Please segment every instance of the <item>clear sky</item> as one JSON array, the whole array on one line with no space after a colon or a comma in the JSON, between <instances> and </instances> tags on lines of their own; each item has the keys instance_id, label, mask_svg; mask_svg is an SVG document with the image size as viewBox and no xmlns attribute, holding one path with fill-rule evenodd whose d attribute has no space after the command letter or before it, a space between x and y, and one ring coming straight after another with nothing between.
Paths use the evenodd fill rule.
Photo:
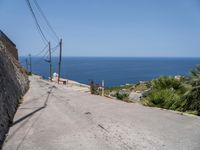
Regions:
<instances>
[{"instance_id":1,"label":"clear sky","mask_svg":"<svg viewBox=\"0 0 200 150\"><path fill-rule=\"evenodd\" d=\"M37 0L46 15L49 21L56 31L59 36L63 38L63 51L64 56L116 56L135 57L139 56L148 57L200 57L200 0ZM0 0L0 29L4 31L16 44L21 56L28 55L28 53L34 54L41 50L44 46L44 45L37 31L33 20L24 0ZM55 43L55 39L48 35L48 39Z\"/></svg>"}]
</instances>

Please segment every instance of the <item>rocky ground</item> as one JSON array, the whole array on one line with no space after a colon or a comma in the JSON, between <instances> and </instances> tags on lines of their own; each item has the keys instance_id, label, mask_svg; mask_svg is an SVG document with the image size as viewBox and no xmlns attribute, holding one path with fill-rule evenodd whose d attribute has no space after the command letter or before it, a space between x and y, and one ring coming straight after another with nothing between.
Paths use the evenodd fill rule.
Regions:
<instances>
[{"instance_id":1,"label":"rocky ground","mask_svg":"<svg viewBox=\"0 0 200 150\"><path fill-rule=\"evenodd\" d=\"M99 96L90 95L88 88L70 85L58 85L55 83L50 83L35 76L29 78L31 82L30 89L24 98L23 104L19 108L17 112L12 126L4 144L3 150L76 150L110 150L125 149L142 150L200 150L200 121L199 117L184 116L171 111L157 109L142 106L136 103L128 103Z\"/></svg>"}]
</instances>

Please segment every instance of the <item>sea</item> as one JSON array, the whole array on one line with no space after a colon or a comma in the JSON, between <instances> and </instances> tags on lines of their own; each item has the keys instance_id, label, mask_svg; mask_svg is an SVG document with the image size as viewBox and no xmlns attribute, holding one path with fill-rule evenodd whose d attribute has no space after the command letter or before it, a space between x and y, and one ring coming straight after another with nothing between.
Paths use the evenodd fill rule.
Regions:
<instances>
[{"instance_id":1,"label":"sea","mask_svg":"<svg viewBox=\"0 0 200 150\"><path fill-rule=\"evenodd\" d=\"M102 80L104 80L105 86L108 87L119 86L127 84L137 83L141 81L145 81L154 79L161 76L174 76L176 75L189 76L191 70L195 68L197 64L200 64L200 58L148 58L136 57L138 58L132 57L63 57L61 64L61 77L64 78L77 81L81 83L88 84L93 80L97 84L101 84ZM49 63L42 58L38 57L32 57L32 69L33 73L43 76L46 80L49 76ZM53 73L58 71L58 58L54 57L52 59ZM26 68L26 60L25 62L26 57L20 57L20 63Z\"/></svg>"}]
</instances>

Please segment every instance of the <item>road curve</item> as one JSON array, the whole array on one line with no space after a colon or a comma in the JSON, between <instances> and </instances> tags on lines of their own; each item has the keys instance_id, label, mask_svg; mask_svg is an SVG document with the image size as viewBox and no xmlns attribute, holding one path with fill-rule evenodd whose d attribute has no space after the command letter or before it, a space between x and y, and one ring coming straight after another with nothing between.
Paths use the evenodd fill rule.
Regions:
<instances>
[{"instance_id":1,"label":"road curve","mask_svg":"<svg viewBox=\"0 0 200 150\"><path fill-rule=\"evenodd\" d=\"M16 114L14 120L4 144L3 150L132 150L200 150L200 121L199 117L192 117L181 115L171 111L161 110L154 108L144 107L138 104L131 104L98 96L91 95L83 88L72 86L67 86L59 85L45 81L36 76L30 77L30 89L24 97L23 101Z\"/></svg>"}]
</instances>

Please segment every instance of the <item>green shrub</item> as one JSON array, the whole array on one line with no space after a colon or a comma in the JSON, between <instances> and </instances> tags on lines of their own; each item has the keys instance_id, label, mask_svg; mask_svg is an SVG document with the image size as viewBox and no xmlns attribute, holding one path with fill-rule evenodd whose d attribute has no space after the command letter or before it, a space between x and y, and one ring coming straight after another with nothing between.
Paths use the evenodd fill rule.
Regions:
<instances>
[{"instance_id":1,"label":"green shrub","mask_svg":"<svg viewBox=\"0 0 200 150\"><path fill-rule=\"evenodd\" d=\"M193 87L198 86L200 86L200 65L197 65L196 69L191 71L190 73L191 75L191 81L190 82Z\"/></svg>"},{"instance_id":2,"label":"green shrub","mask_svg":"<svg viewBox=\"0 0 200 150\"><path fill-rule=\"evenodd\" d=\"M181 98L174 90L170 89L166 89L162 90L155 90L150 93L147 97L142 100L142 102L144 105L153 106L159 107L167 109L171 109L175 110L181 107L183 102L183 100Z\"/></svg>"},{"instance_id":3,"label":"green shrub","mask_svg":"<svg viewBox=\"0 0 200 150\"><path fill-rule=\"evenodd\" d=\"M136 84L134 88L135 91L144 91L148 89L149 87L145 84L141 83L143 84Z\"/></svg>"},{"instance_id":4,"label":"green shrub","mask_svg":"<svg viewBox=\"0 0 200 150\"><path fill-rule=\"evenodd\" d=\"M120 100L123 100L128 99L129 95L130 94L125 93L122 93L122 94L118 92L116 94L116 98Z\"/></svg>"},{"instance_id":5,"label":"green shrub","mask_svg":"<svg viewBox=\"0 0 200 150\"><path fill-rule=\"evenodd\" d=\"M184 108L186 110L198 111L197 112L199 116L200 114L200 65L197 65L196 69L191 71L190 81L189 83L191 86L188 91L185 95L186 102Z\"/></svg>"},{"instance_id":6,"label":"green shrub","mask_svg":"<svg viewBox=\"0 0 200 150\"><path fill-rule=\"evenodd\" d=\"M105 88L105 91L111 92L114 91L119 92L121 90L126 89L127 91L131 91L131 90L133 86L133 84L128 84L130 85L117 86L113 87L109 87Z\"/></svg>"},{"instance_id":7,"label":"green shrub","mask_svg":"<svg viewBox=\"0 0 200 150\"><path fill-rule=\"evenodd\" d=\"M178 80L173 77L170 77L164 76L159 78L151 81L153 82L151 83L154 90L155 89L159 90L166 89L170 89L179 90L183 90L184 88L181 82L181 81Z\"/></svg>"},{"instance_id":8,"label":"green shrub","mask_svg":"<svg viewBox=\"0 0 200 150\"><path fill-rule=\"evenodd\" d=\"M190 90L185 96L186 101L184 109L187 110L197 111L198 115L200 115L200 86L196 87L195 87Z\"/></svg>"},{"instance_id":9,"label":"green shrub","mask_svg":"<svg viewBox=\"0 0 200 150\"><path fill-rule=\"evenodd\" d=\"M185 101L182 97L186 90L181 81L177 80L172 77L168 77L164 76L165 77L161 77L152 81L152 90L147 93L146 93L145 97L146 96L142 101L143 104L145 105L159 107L167 109L178 110L182 110L185 103Z\"/></svg>"},{"instance_id":10,"label":"green shrub","mask_svg":"<svg viewBox=\"0 0 200 150\"><path fill-rule=\"evenodd\" d=\"M95 85L94 81L91 81L90 86L90 90L91 94L99 95L98 92L98 88L96 84Z\"/></svg>"},{"instance_id":11,"label":"green shrub","mask_svg":"<svg viewBox=\"0 0 200 150\"><path fill-rule=\"evenodd\" d=\"M190 78L181 80L181 81L177 80L172 77L161 77L152 81L151 83L152 85L152 89L143 95L144 97L142 101L143 104L149 106L154 106L169 109L182 111L189 112L191 113L200 115L200 65L198 65L196 69L191 71L191 75Z\"/></svg>"}]
</instances>

